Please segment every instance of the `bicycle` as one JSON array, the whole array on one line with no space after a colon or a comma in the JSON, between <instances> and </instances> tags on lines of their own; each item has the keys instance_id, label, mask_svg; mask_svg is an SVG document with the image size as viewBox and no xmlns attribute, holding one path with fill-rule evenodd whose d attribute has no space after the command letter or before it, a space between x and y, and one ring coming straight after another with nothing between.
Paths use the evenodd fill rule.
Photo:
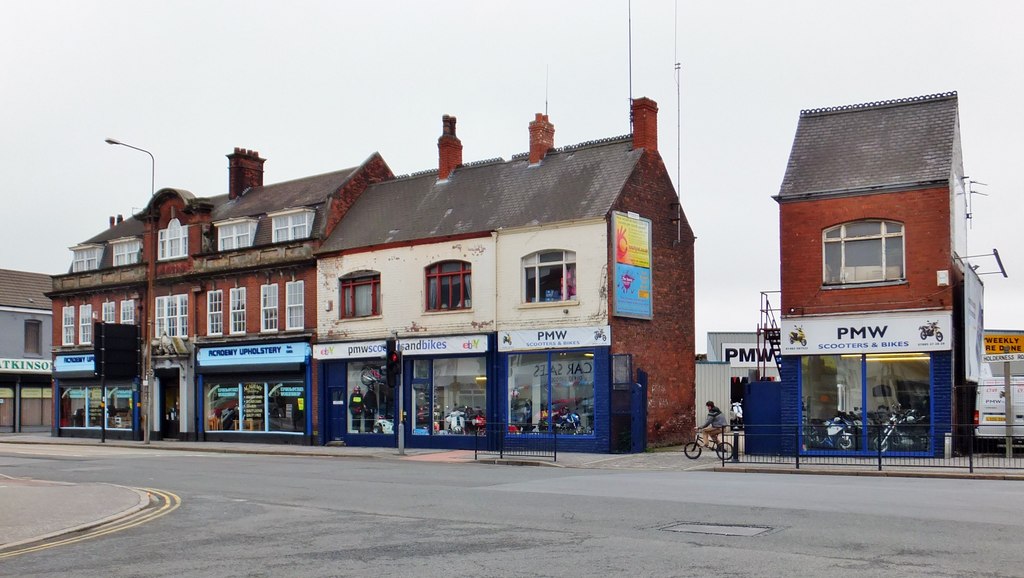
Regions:
<instances>
[{"instance_id":1,"label":"bicycle","mask_svg":"<svg viewBox=\"0 0 1024 578\"><path fill-rule=\"evenodd\" d=\"M716 452L719 459L723 460L732 455L733 449L732 444L723 441L719 442L714 440L702 443L703 439L703 430L698 428L695 438L695 440L684 445L683 452L689 459L697 459L701 455L703 447L707 447Z\"/></svg>"}]
</instances>

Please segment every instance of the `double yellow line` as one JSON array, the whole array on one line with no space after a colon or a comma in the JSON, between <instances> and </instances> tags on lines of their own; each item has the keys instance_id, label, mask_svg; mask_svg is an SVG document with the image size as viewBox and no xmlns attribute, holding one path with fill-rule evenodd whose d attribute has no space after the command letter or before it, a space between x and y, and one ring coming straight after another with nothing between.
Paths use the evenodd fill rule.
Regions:
<instances>
[{"instance_id":1,"label":"double yellow line","mask_svg":"<svg viewBox=\"0 0 1024 578\"><path fill-rule=\"evenodd\" d=\"M137 488L146 492L151 500L155 495L160 504L156 509L147 508L137 515L132 515L125 519L102 525L69 538L27 546L6 552L0 552L0 560L28 553L40 551L60 546L68 545L103 536L129 529L154 520L170 513L177 509L181 503L180 497L173 493L151 488Z\"/></svg>"}]
</instances>

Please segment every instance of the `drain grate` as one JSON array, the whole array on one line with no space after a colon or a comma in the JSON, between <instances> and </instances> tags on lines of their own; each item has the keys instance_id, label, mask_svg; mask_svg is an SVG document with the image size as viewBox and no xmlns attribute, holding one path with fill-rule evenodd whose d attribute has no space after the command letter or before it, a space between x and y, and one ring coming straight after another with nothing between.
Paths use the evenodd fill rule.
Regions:
<instances>
[{"instance_id":1,"label":"drain grate","mask_svg":"<svg viewBox=\"0 0 1024 578\"><path fill-rule=\"evenodd\" d=\"M661 529L678 532L728 536L736 536L751 537L766 533L773 529L769 527L737 525L721 525L697 523L679 523Z\"/></svg>"}]
</instances>

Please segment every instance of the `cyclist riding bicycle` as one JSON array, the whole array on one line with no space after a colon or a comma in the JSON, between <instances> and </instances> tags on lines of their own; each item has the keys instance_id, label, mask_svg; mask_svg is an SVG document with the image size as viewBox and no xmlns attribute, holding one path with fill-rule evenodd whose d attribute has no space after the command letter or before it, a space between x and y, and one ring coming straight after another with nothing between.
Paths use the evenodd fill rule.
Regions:
<instances>
[{"instance_id":1,"label":"cyclist riding bicycle","mask_svg":"<svg viewBox=\"0 0 1024 578\"><path fill-rule=\"evenodd\" d=\"M703 429L707 432L712 448L719 443L719 435L723 434L726 423L726 418L722 411L711 401L706 401L706 405L708 412L706 420L702 426L695 429L699 430Z\"/></svg>"}]
</instances>

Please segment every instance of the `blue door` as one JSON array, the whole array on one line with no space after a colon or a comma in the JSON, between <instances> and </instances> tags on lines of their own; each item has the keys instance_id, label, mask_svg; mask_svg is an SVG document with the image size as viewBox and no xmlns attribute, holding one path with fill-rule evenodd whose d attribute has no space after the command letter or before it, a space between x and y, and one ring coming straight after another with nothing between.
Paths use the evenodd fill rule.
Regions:
<instances>
[{"instance_id":1,"label":"blue door","mask_svg":"<svg viewBox=\"0 0 1024 578\"><path fill-rule=\"evenodd\" d=\"M327 388L327 420L328 424L327 441L335 441L342 440L346 430L346 389L342 386Z\"/></svg>"}]
</instances>

